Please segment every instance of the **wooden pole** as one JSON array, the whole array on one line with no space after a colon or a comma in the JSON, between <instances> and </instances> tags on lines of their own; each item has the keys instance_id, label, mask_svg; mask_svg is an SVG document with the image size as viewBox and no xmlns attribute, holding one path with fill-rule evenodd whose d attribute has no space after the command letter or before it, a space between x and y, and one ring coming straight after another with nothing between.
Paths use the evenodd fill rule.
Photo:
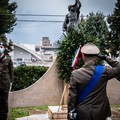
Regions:
<instances>
[{"instance_id":1,"label":"wooden pole","mask_svg":"<svg viewBox=\"0 0 120 120\"><path fill-rule=\"evenodd\" d=\"M62 102L64 98L64 97L68 84L65 84L64 88L60 102L59 108L58 109L58 113L61 107L62 103Z\"/></svg>"}]
</instances>

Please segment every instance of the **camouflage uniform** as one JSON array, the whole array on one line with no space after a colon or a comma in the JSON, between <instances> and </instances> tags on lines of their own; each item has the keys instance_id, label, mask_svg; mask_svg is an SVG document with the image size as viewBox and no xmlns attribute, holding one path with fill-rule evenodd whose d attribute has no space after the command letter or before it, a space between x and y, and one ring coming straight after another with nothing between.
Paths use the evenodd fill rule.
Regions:
<instances>
[{"instance_id":1,"label":"camouflage uniform","mask_svg":"<svg viewBox=\"0 0 120 120\"><path fill-rule=\"evenodd\" d=\"M6 55L2 55L4 56L0 57L0 120L7 120L8 106L8 99L10 84L12 82L13 76L13 63L10 57L11 56Z\"/></svg>"}]
</instances>

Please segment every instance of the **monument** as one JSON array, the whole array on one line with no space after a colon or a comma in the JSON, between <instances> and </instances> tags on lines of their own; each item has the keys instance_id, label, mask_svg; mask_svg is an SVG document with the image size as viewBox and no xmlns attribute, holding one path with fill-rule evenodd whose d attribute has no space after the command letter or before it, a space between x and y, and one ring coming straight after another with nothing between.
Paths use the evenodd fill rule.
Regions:
<instances>
[{"instance_id":1,"label":"monument","mask_svg":"<svg viewBox=\"0 0 120 120\"><path fill-rule=\"evenodd\" d=\"M66 13L65 19L63 25L63 32L69 33L70 32L74 30L78 32L79 30L78 26L79 22L79 17L80 13L81 3L79 0L76 0L74 5L69 5L68 8L69 13L67 15Z\"/></svg>"},{"instance_id":2,"label":"monument","mask_svg":"<svg viewBox=\"0 0 120 120\"><path fill-rule=\"evenodd\" d=\"M72 32L73 31L79 32L79 26L78 28L79 20L80 10L81 6L81 2L79 0L75 0L75 4L73 5L69 5L68 8L69 13L67 15L66 13L65 19L63 25L63 32L65 32L67 34ZM62 120L67 120L67 106L65 102L66 101L67 101L66 98L66 96L65 96L67 92L68 84L65 84L64 87L63 93L61 98L59 106L50 106L48 107L48 111L49 119L52 120L57 120L55 119ZM65 106L64 104L65 103Z\"/></svg>"}]
</instances>

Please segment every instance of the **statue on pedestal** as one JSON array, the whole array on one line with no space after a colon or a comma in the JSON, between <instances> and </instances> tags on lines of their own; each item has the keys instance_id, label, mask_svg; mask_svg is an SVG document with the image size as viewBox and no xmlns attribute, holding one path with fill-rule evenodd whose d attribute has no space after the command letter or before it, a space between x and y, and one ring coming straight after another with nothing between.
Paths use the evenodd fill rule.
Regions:
<instances>
[{"instance_id":1,"label":"statue on pedestal","mask_svg":"<svg viewBox=\"0 0 120 120\"><path fill-rule=\"evenodd\" d=\"M73 5L69 5L68 8L69 13L65 16L65 19L63 25L63 32L69 32L75 30L75 31L79 31L78 24L80 11L81 3L79 0L76 0L75 4Z\"/></svg>"}]
</instances>

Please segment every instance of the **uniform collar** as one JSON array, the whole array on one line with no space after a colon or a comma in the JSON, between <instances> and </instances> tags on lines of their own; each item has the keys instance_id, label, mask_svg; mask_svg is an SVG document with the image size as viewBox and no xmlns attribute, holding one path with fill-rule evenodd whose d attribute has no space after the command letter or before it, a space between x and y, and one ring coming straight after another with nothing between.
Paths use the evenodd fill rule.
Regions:
<instances>
[{"instance_id":1,"label":"uniform collar","mask_svg":"<svg viewBox=\"0 0 120 120\"><path fill-rule=\"evenodd\" d=\"M86 62L83 67L90 66L94 66L95 64L95 62L93 61L88 61L90 62Z\"/></svg>"}]
</instances>

